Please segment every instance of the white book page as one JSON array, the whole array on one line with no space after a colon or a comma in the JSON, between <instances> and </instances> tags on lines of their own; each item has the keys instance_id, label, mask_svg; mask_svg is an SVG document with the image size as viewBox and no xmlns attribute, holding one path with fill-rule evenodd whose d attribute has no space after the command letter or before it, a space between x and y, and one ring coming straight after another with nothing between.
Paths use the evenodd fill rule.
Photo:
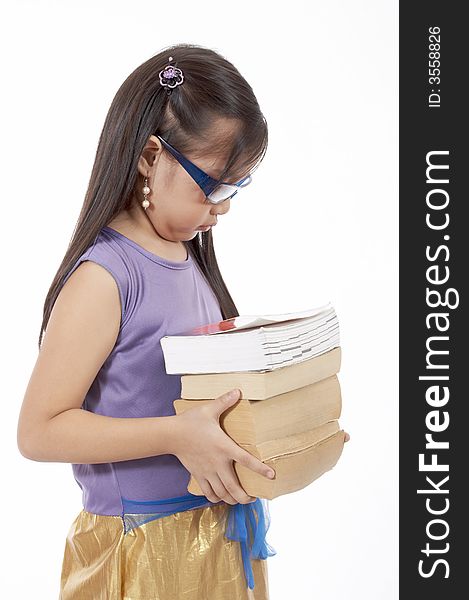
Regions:
<instances>
[{"instance_id":1,"label":"white book page","mask_svg":"<svg viewBox=\"0 0 469 600\"><path fill-rule=\"evenodd\" d=\"M241 329L255 327L292 320L300 318L305 318L315 316L332 308L332 304L330 302L325 305L316 308L290 313L263 315L242 315L235 317L234 322L236 329Z\"/></svg>"}]
</instances>

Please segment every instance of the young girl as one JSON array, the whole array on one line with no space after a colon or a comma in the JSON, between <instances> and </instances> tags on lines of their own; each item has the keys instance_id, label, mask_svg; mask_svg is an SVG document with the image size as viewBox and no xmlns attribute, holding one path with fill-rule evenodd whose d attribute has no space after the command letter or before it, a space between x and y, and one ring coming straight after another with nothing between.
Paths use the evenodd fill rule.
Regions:
<instances>
[{"instance_id":1,"label":"young girl","mask_svg":"<svg viewBox=\"0 0 469 600\"><path fill-rule=\"evenodd\" d=\"M237 481L233 460L266 477L274 472L228 437L218 424L220 415L239 400L239 390L177 416L172 402L181 395L181 376L166 375L160 338L239 314L218 268L211 229L229 209L231 198L239 199L267 148L267 124L250 86L233 65L215 51L183 43L168 48L143 63L121 84L104 123L85 200L71 241L47 295L39 341L39 355L26 391L17 429L20 453L31 460L70 462L82 494L83 508L73 522L66 539L60 583L60 600L267 600L269 596L266 558L276 553L264 539L270 523L267 501L249 497ZM187 487L191 474L196 478L205 496L189 495Z\"/></svg>"},{"instance_id":2,"label":"young girl","mask_svg":"<svg viewBox=\"0 0 469 600\"><path fill-rule=\"evenodd\" d=\"M199 46L182 44L167 48L140 65L124 82L114 98L104 124L85 200L71 241L47 295L39 341L39 355L24 397L18 427L18 444L22 455L33 460L71 462L75 479L82 490L83 509L72 523L66 540L59 597L63 600L202 600L268 598L267 558L276 552L264 540L269 521L266 501L249 497L239 483L232 464L234 460L267 477L271 469L235 443L219 426L219 416L241 397L227 393L206 405L176 416L172 401L181 396L180 376L165 374L160 337L239 314L218 268L210 229L229 209L231 199L251 181L251 174L263 157L267 144L267 124L250 86L233 65L216 52ZM256 538L252 555L241 530L250 522ZM193 496L186 491L192 473L206 496Z\"/></svg>"}]
</instances>

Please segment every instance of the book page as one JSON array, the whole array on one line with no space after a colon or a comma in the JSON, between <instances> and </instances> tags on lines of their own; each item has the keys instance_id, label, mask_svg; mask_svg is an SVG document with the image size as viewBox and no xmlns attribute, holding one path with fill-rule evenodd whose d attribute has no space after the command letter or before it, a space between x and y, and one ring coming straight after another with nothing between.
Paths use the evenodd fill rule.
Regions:
<instances>
[{"instance_id":1,"label":"book page","mask_svg":"<svg viewBox=\"0 0 469 600\"><path fill-rule=\"evenodd\" d=\"M223 333L267 325L270 324L279 323L302 318L306 318L318 315L331 309L333 305L329 302L323 306L290 313L258 315L242 315L214 323L203 325L181 333L177 335L210 335L219 333Z\"/></svg>"}]
</instances>

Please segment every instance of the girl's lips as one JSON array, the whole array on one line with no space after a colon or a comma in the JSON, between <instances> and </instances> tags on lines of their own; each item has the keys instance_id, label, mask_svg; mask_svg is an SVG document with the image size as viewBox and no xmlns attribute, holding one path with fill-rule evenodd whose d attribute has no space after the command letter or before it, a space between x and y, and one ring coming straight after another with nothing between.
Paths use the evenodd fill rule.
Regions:
<instances>
[{"instance_id":1,"label":"girl's lips","mask_svg":"<svg viewBox=\"0 0 469 600\"><path fill-rule=\"evenodd\" d=\"M213 224L213 225L206 226L204 227L200 227L195 230L199 231L205 231L209 229L215 225L217 224Z\"/></svg>"}]
</instances>

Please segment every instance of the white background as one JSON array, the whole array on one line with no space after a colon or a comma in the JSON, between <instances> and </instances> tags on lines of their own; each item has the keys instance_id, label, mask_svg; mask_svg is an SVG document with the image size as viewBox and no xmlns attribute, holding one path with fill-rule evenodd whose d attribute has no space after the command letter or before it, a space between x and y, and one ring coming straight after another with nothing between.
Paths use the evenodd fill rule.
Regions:
<instances>
[{"instance_id":1,"label":"white background","mask_svg":"<svg viewBox=\"0 0 469 600\"><path fill-rule=\"evenodd\" d=\"M16 446L17 417L36 356L44 299L68 244L83 201L102 124L115 92L130 72L166 45L185 41L213 48L232 61L253 87L269 126L269 150L250 187L232 201L229 213L221 218L213 232L220 268L241 314L288 312L332 302L339 316L343 362L339 376L343 397L342 427L352 435L337 466L304 490L270 501L271 525L266 539L278 552L268 560L271 600L388 600L397 598L398 324L398 205L397 190L398 2L365 0L265 2L181 1L177 3L102 1L3 1L0 38L4 86L1 111L3 184L1 254L2 266L3 392L2 447L3 453L2 534L4 551L1 597L47 600L57 597L66 532L81 508L81 493L68 464L33 462L22 457Z\"/></svg>"}]
</instances>

